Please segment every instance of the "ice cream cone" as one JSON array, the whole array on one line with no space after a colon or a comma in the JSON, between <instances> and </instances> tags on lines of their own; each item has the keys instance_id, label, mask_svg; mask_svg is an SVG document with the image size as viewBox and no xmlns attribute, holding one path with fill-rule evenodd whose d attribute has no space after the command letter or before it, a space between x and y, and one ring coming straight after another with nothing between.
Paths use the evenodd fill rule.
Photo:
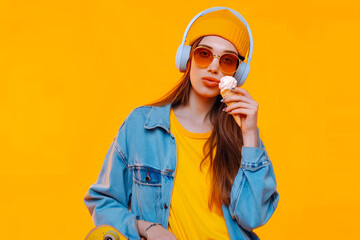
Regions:
<instances>
[{"instance_id":1,"label":"ice cream cone","mask_svg":"<svg viewBox=\"0 0 360 240\"><path fill-rule=\"evenodd\" d=\"M222 89L220 93L223 99L226 97L230 96L237 95L237 93L233 92L229 89ZM232 115L234 118L239 127L241 127L241 120L240 115L236 114L238 115ZM226 105L229 106L235 103L233 102L227 102Z\"/></svg>"}]
</instances>

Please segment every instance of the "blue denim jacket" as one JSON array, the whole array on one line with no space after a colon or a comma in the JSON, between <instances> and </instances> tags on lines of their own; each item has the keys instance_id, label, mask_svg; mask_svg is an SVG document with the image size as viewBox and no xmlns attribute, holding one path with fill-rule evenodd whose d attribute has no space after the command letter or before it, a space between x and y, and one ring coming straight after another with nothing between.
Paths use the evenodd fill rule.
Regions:
<instances>
[{"instance_id":1,"label":"blue denim jacket","mask_svg":"<svg viewBox=\"0 0 360 240\"><path fill-rule=\"evenodd\" d=\"M96 226L104 224L112 225L129 239L140 239L135 220L139 219L159 223L167 229L168 224L170 205L176 167L176 144L174 136L170 131L170 104L162 107L142 106L133 110L122 124L108 151L96 183L91 186L84 200ZM258 147L242 147L242 163L233 184L231 192L231 202L229 206L222 206L224 216L228 232L231 239L259 239L252 230L265 224L275 211L279 200L279 195L276 189L276 181L272 165L265 148L259 136L259 131L257 128L258 138Z\"/></svg>"}]
</instances>

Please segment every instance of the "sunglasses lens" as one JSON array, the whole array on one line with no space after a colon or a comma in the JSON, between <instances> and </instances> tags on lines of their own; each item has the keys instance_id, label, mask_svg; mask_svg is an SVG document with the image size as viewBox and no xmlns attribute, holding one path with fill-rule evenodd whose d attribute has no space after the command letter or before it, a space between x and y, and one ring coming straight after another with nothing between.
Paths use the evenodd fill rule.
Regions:
<instances>
[{"instance_id":1,"label":"sunglasses lens","mask_svg":"<svg viewBox=\"0 0 360 240\"><path fill-rule=\"evenodd\" d=\"M234 73L237 69L240 63L240 62L239 58L234 54L228 53L221 56L219 62L220 69L225 73L230 74ZM214 56L211 50L207 48L203 47L199 47L195 49L194 53L194 57L196 64L200 67L206 67L210 65L212 63Z\"/></svg>"},{"instance_id":2,"label":"sunglasses lens","mask_svg":"<svg viewBox=\"0 0 360 240\"><path fill-rule=\"evenodd\" d=\"M213 54L210 49L204 48L200 48L202 47L198 48L194 51L194 59L196 63L199 67L206 67L211 64L211 63L213 59Z\"/></svg>"},{"instance_id":3,"label":"sunglasses lens","mask_svg":"<svg viewBox=\"0 0 360 240\"><path fill-rule=\"evenodd\" d=\"M221 56L220 61L220 66L221 70L225 73L234 73L237 69L239 65L239 58L234 54L225 54Z\"/></svg>"}]
</instances>

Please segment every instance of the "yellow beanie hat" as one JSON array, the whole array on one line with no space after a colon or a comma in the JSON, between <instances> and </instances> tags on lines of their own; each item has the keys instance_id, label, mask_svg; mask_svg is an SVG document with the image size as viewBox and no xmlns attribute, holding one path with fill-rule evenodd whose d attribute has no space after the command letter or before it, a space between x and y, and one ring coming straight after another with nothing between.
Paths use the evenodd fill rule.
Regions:
<instances>
[{"instance_id":1,"label":"yellow beanie hat","mask_svg":"<svg viewBox=\"0 0 360 240\"><path fill-rule=\"evenodd\" d=\"M226 9L220 10L211 12L204 15L195 20L195 21L190 28L185 41L185 45L191 45L196 40L200 37L208 35L216 35L224 38L232 43L236 48L238 52L241 56L245 57L249 49L250 45L250 41L248 32L246 27L243 22L230 11Z\"/></svg>"}]
</instances>

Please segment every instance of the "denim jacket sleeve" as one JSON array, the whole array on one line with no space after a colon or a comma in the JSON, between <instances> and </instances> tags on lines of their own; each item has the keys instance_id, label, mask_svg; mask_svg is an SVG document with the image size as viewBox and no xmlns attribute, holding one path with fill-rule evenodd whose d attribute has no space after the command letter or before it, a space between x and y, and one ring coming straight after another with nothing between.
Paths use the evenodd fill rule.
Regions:
<instances>
[{"instance_id":1,"label":"denim jacket sleeve","mask_svg":"<svg viewBox=\"0 0 360 240\"><path fill-rule=\"evenodd\" d=\"M257 147L242 147L242 159L240 168L232 186L229 210L232 218L236 220L238 224L246 230L250 231L265 224L273 214L277 206L279 199L279 195L276 189L276 180L272 164L269 158L264 145L259 136L259 130L257 127Z\"/></svg>"},{"instance_id":2,"label":"denim jacket sleeve","mask_svg":"<svg viewBox=\"0 0 360 240\"><path fill-rule=\"evenodd\" d=\"M125 120L119 130L118 134L114 139L108 151L104 161L96 183L91 186L84 199L86 205L96 226L105 224L113 226L129 239L140 239L136 225L136 216L129 211L128 205L131 194L132 178L131 174L127 167L126 144L127 133Z\"/></svg>"}]
</instances>

